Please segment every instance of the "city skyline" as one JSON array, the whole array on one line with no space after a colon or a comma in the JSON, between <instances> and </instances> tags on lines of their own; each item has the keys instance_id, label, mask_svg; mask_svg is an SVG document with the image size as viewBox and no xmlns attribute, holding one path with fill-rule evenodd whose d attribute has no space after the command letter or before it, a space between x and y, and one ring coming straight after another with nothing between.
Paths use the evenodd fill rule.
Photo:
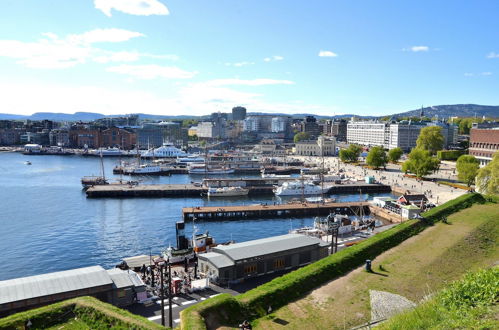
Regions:
<instances>
[{"instance_id":1,"label":"city skyline","mask_svg":"<svg viewBox=\"0 0 499 330\"><path fill-rule=\"evenodd\" d=\"M329 116L349 113L371 116L382 116L417 108L421 103L429 105L464 103L499 105L497 69L499 65L498 31L499 23L494 16L499 8L499 3L492 1L461 3L424 1L412 4L383 1L363 4L321 1L309 6L281 1L270 3L235 3L221 0L216 3L145 0L87 0L75 2L52 1L50 6L36 1L7 1L2 4L2 31L0 35L0 86L4 94L0 100L0 112L27 115L37 112L94 112L109 115L132 113L147 113L159 115L201 115L217 111L228 112L235 105L246 106L250 112L307 113Z\"/></svg>"}]
</instances>

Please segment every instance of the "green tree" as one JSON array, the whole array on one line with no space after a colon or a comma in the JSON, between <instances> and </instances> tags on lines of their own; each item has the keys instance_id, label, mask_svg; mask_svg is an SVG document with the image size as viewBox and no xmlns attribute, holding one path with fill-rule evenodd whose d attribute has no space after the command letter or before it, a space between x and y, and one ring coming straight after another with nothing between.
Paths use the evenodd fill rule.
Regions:
<instances>
[{"instance_id":1,"label":"green tree","mask_svg":"<svg viewBox=\"0 0 499 330\"><path fill-rule=\"evenodd\" d=\"M461 155L457 160L456 167L458 174L458 179L466 183L468 187L473 184L477 175L479 168L479 162L474 156L470 155Z\"/></svg>"},{"instance_id":2,"label":"green tree","mask_svg":"<svg viewBox=\"0 0 499 330\"><path fill-rule=\"evenodd\" d=\"M298 132L300 133L296 133L293 140L294 140L294 144L295 143L305 140L309 140L310 138L310 137L309 133L305 132Z\"/></svg>"},{"instance_id":3,"label":"green tree","mask_svg":"<svg viewBox=\"0 0 499 330\"><path fill-rule=\"evenodd\" d=\"M387 161L387 156L385 151L382 147L376 146L371 148L366 158L366 163L370 166L375 167L373 168L377 169L381 167L385 167L388 160Z\"/></svg>"},{"instance_id":4,"label":"green tree","mask_svg":"<svg viewBox=\"0 0 499 330\"><path fill-rule=\"evenodd\" d=\"M437 170L439 167L439 161L436 157L432 157L429 151L418 148L414 148L408 156L408 160L403 163L402 168L403 172L410 172L414 174L417 178L421 178L426 175Z\"/></svg>"},{"instance_id":5,"label":"green tree","mask_svg":"<svg viewBox=\"0 0 499 330\"><path fill-rule=\"evenodd\" d=\"M393 163L397 163L403 154L403 150L401 148L397 147L390 150L389 149L388 156L388 160Z\"/></svg>"},{"instance_id":6,"label":"green tree","mask_svg":"<svg viewBox=\"0 0 499 330\"><path fill-rule=\"evenodd\" d=\"M355 159L352 161L356 161L360 155L362 151L363 150L361 146L356 144L350 144L348 148L353 154L352 157Z\"/></svg>"},{"instance_id":7,"label":"green tree","mask_svg":"<svg viewBox=\"0 0 499 330\"><path fill-rule=\"evenodd\" d=\"M433 155L436 154L437 151L442 150L444 142L444 138L442 134L442 128L439 126L428 126L421 129L420 133L416 142L417 148L427 150Z\"/></svg>"},{"instance_id":8,"label":"green tree","mask_svg":"<svg viewBox=\"0 0 499 330\"><path fill-rule=\"evenodd\" d=\"M499 152L496 152L493 157L492 161L484 167L479 170L476 179L476 185L478 189L481 193L499 195Z\"/></svg>"},{"instance_id":9,"label":"green tree","mask_svg":"<svg viewBox=\"0 0 499 330\"><path fill-rule=\"evenodd\" d=\"M354 157L353 157L354 155L351 150L347 149L341 149L339 152L339 154L340 160L346 163L349 162L351 162Z\"/></svg>"}]
</instances>

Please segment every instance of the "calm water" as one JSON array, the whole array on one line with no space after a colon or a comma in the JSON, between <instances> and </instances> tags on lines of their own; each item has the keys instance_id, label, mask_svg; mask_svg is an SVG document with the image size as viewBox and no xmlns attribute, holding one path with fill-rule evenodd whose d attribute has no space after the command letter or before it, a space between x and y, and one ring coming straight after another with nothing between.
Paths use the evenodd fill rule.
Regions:
<instances>
[{"instance_id":1,"label":"calm water","mask_svg":"<svg viewBox=\"0 0 499 330\"><path fill-rule=\"evenodd\" d=\"M100 264L105 268L113 267L124 257L141 254L158 253L170 244L175 246L175 222L180 221L182 207L214 205L218 206L248 204L273 201L273 197L262 198L214 199L199 198L157 199L86 199L79 180L86 175L99 174L99 159L74 156L27 156L17 153L0 153L0 280ZM220 242L232 239L238 242L288 233L290 229L312 224L313 217L296 219L271 219L243 221L200 222L196 224L200 232L208 231ZM194 180L200 180L200 176L175 175L170 177L140 177L143 183L188 183ZM104 159L106 173L109 177L118 159ZM332 196L340 200L359 200L359 195ZM192 226L188 223L186 233L192 232ZM32 161L31 167L23 163L27 160Z\"/></svg>"}]
</instances>

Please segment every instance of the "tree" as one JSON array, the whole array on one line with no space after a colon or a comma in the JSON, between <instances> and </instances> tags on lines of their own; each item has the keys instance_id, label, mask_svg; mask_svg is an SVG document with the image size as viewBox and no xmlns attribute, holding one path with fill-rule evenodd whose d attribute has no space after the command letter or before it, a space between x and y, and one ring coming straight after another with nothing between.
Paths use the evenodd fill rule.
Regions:
<instances>
[{"instance_id":1,"label":"tree","mask_svg":"<svg viewBox=\"0 0 499 330\"><path fill-rule=\"evenodd\" d=\"M439 168L439 161L436 157L432 157L429 151L418 148L414 148L408 156L408 160L403 163L402 168L403 172L410 172L416 175L417 178L421 178L429 173L433 172Z\"/></svg>"},{"instance_id":2,"label":"tree","mask_svg":"<svg viewBox=\"0 0 499 330\"><path fill-rule=\"evenodd\" d=\"M433 156L437 151L442 149L444 142L444 138L441 132L442 128L439 126L428 126L421 129L420 133L416 142L416 146L421 149L428 150Z\"/></svg>"},{"instance_id":3,"label":"tree","mask_svg":"<svg viewBox=\"0 0 499 330\"><path fill-rule=\"evenodd\" d=\"M339 152L339 154L340 160L346 163L347 162L351 162L353 158L353 154L351 150L347 149L341 149Z\"/></svg>"},{"instance_id":4,"label":"tree","mask_svg":"<svg viewBox=\"0 0 499 330\"><path fill-rule=\"evenodd\" d=\"M387 162L387 156L385 151L382 147L376 146L371 148L367 156L366 161L367 164L377 169L381 167L385 167Z\"/></svg>"},{"instance_id":5,"label":"tree","mask_svg":"<svg viewBox=\"0 0 499 330\"><path fill-rule=\"evenodd\" d=\"M360 146L355 144L351 144L347 149L344 149L340 150L339 154L340 158L343 162L353 162L357 161L358 157L359 157L362 150L362 146L361 148Z\"/></svg>"},{"instance_id":6,"label":"tree","mask_svg":"<svg viewBox=\"0 0 499 330\"><path fill-rule=\"evenodd\" d=\"M403 154L403 150L401 148L397 147L390 150L389 149L388 156L388 160L393 163L397 163Z\"/></svg>"},{"instance_id":7,"label":"tree","mask_svg":"<svg viewBox=\"0 0 499 330\"><path fill-rule=\"evenodd\" d=\"M499 152L496 152L493 157L492 161L484 167L479 170L476 179L476 185L479 191L484 194L490 194L499 195Z\"/></svg>"},{"instance_id":8,"label":"tree","mask_svg":"<svg viewBox=\"0 0 499 330\"><path fill-rule=\"evenodd\" d=\"M458 179L466 183L468 187L473 184L477 175L479 168L479 162L474 156L470 155L461 155L457 160L456 167L458 174Z\"/></svg>"},{"instance_id":9,"label":"tree","mask_svg":"<svg viewBox=\"0 0 499 330\"><path fill-rule=\"evenodd\" d=\"M296 133L294 137L294 143L297 143L304 140L309 140L310 138L310 137L309 133L305 132L298 132L300 133Z\"/></svg>"}]
</instances>

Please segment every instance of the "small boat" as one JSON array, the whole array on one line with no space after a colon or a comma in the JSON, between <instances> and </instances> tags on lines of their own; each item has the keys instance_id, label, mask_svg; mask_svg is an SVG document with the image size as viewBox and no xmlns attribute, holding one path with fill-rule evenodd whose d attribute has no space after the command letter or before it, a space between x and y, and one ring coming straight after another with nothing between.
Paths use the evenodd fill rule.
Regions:
<instances>
[{"instance_id":1,"label":"small boat","mask_svg":"<svg viewBox=\"0 0 499 330\"><path fill-rule=\"evenodd\" d=\"M177 249L170 246L162 252L162 255L163 259L168 260L172 264L184 262L187 258L187 261L195 257L195 252L193 248L189 247L185 249Z\"/></svg>"},{"instance_id":2,"label":"small boat","mask_svg":"<svg viewBox=\"0 0 499 330\"><path fill-rule=\"evenodd\" d=\"M109 183L105 177L101 176L86 176L81 179L81 183L84 189L88 189L90 187L98 185L105 185L109 184Z\"/></svg>"},{"instance_id":3,"label":"small boat","mask_svg":"<svg viewBox=\"0 0 499 330\"><path fill-rule=\"evenodd\" d=\"M240 187L222 187L218 188L209 188L207 192L207 196L210 197L226 197L243 196L247 196L249 192L249 189L244 188Z\"/></svg>"},{"instance_id":4,"label":"small boat","mask_svg":"<svg viewBox=\"0 0 499 330\"><path fill-rule=\"evenodd\" d=\"M33 164L29 161L25 161L24 164L27 165L31 165Z\"/></svg>"},{"instance_id":5,"label":"small boat","mask_svg":"<svg viewBox=\"0 0 499 330\"><path fill-rule=\"evenodd\" d=\"M214 168L208 167L204 164L191 164L189 167L188 172L189 174L210 175L231 174L235 172L235 170L233 169L228 168L224 167L218 168Z\"/></svg>"},{"instance_id":6,"label":"small boat","mask_svg":"<svg viewBox=\"0 0 499 330\"><path fill-rule=\"evenodd\" d=\"M284 182L282 185L277 187L273 190L276 196L289 196L310 195L319 195L323 193L323 188L321 186L317 185L312 182L308 181L302 181L298 180L296 181ZM324 191L327 191L325 187Z\"/></svg>"},{"instance_id":7,"label":"small boat","mask_svg":"<svg viewBox=\"0 0 499 330\"><path fill-rule=\"evenodd\" d=\"M132 165L123 168L123 173L128 174L158 174L162 172L162 168L159 165L151 163L146 163L148 164Z\"/></svg>"}]
</instances>

